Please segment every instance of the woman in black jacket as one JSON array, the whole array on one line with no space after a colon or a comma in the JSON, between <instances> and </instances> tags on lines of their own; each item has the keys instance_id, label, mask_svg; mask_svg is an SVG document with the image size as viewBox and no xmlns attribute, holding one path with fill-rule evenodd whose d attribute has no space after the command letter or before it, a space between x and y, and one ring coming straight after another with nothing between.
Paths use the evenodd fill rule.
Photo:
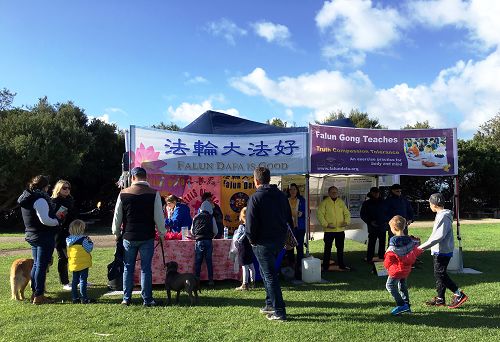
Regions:
<instances>
[{"instance_id":1,"label":"woman in black jacket","mask_svg":"<svg viewBox=\"0 0 500 342\"><path fill-rule=\"evenodd\" d=\"M55 242L55 246L58 256L58 271L60 280L64 290L71 291L71 284L69 284L68 271L68 261L66 239L69 235L69 225L76 217L73 197L71 195L71 184L65 180L59 180L55 185L52 194L52 199L55 205L55 211L62 213L61 226L56 235Z\"/></svg>"},{"instance_id":2,"label":"woman in black jacket","mask_svg":"<svg viewBox=\"0 0 500 342\"><path fill-rule=\"evenodd\" d=\"M54 206L47 192L49 187L49 181L46 176L40 175L34 177L29 183L27 188L17 200L20 205L25 228L25 239L31 245L34 262L31 273L32 300L33 304L42 304L51 303L52 300L44 296L46 275L47 269L52 257L55 241L55 236L59 223L56 217Z\"/></svg>"}]
</instances>

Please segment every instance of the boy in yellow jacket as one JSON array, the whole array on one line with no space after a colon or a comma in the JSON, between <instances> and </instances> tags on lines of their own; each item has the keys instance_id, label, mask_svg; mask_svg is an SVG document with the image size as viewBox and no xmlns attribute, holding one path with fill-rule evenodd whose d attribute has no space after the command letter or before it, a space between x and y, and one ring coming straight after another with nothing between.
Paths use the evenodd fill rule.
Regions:
<instances>
[{"instance_id":1,"label":"boy in yellow jacket","mask_svg":"<svg viewBox=\"0 0 500 342\"><path fill-rule=\"evenodd\" d=\"M323 266L323 271L328 271L331 254L332 245L334 241L337 251L337 262L340 269L345 270L350 270L350 268L345 265L343 256L345 236L345 227L350 224L350 213L342 199L338 198L338 190L335 186L331 186L328 190L328 197L321 202L317 211L317 216L318 220L324 229L324 243Z\"/></svg>"},{"instance_id":2,"label":"boy in yellow jacket","mask_svg":"<svg viewBox=\"0 0 500 342\"><path fill-rule=\"evenodd\" d=\"M88 236L84 235L86 224L82 221L77 219L71 222L69 226L69 235L66 240L67 244L68 264L69 271L73 271L72 286L72 297L73 303L77 303L88 304L92 302L87 296L87 281L89 269L92 265L92 261L91 252L93 248L93 242ZM78 293L78 285L80 285L80 293Z\"/></svg>"}]
</instances>

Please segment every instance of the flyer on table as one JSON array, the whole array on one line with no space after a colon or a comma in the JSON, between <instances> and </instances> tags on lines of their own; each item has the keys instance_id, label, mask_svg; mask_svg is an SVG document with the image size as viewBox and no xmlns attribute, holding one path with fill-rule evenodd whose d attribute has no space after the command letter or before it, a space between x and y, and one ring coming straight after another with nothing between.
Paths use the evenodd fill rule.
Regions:
<instances>
[{"instance_id":1,"label":"flyer on table","mask_svg":"<svg viewBox=\"0 0 500 342\"><path fill-rule=\"evenodd\" d=\"M456 128L442 129L386 130L349 128L318 125L310 125L311 173L368 174L389 174L435 176L456 175L458 171Z\"/></svg>"}]
</instances>

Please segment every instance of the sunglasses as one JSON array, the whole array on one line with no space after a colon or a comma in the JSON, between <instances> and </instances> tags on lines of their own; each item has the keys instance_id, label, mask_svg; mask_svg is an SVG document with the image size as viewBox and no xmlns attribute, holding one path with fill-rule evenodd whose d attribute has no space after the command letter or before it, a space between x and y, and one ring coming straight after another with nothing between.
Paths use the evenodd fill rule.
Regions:
<instances>
[{"instance_id":1,"label":"sunglasses","mask_svg":"<svg viewBox=\"0 0 500 342\"><path fill-rule=\"evenodd\" d=\"M65 190L71 190L71 187L65 186L64 186L60 189Z\"/></svg>"}]
</instances>

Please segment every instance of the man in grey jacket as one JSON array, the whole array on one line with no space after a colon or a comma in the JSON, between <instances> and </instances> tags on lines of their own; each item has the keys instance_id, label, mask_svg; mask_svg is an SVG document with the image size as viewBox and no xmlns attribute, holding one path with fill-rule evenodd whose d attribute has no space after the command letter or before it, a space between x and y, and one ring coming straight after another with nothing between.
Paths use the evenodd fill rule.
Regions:
<instances>
[{"instance_id":1,"label":"man in grey jacket","mask_svg":"<svg viewBox=\"0 0 500 342\"><path fill-rule=\"evenodd\" d=\"M430 306L445 306L445 293L447 288L453 292L453 298L448 307L451 308L456 308L462 305L469 298L458 287L449 276L446 271L454 250L454 240L452 226L453 219L451 210L444 209L445 199L441 192L430 195L429 202L431 210L436 213L433 230L428 240L419 246L420 249L425 250L431 247L431 253L434 259L434 276L436 280L437 296L425 303Z\"/></svg>"}]
</instances>

